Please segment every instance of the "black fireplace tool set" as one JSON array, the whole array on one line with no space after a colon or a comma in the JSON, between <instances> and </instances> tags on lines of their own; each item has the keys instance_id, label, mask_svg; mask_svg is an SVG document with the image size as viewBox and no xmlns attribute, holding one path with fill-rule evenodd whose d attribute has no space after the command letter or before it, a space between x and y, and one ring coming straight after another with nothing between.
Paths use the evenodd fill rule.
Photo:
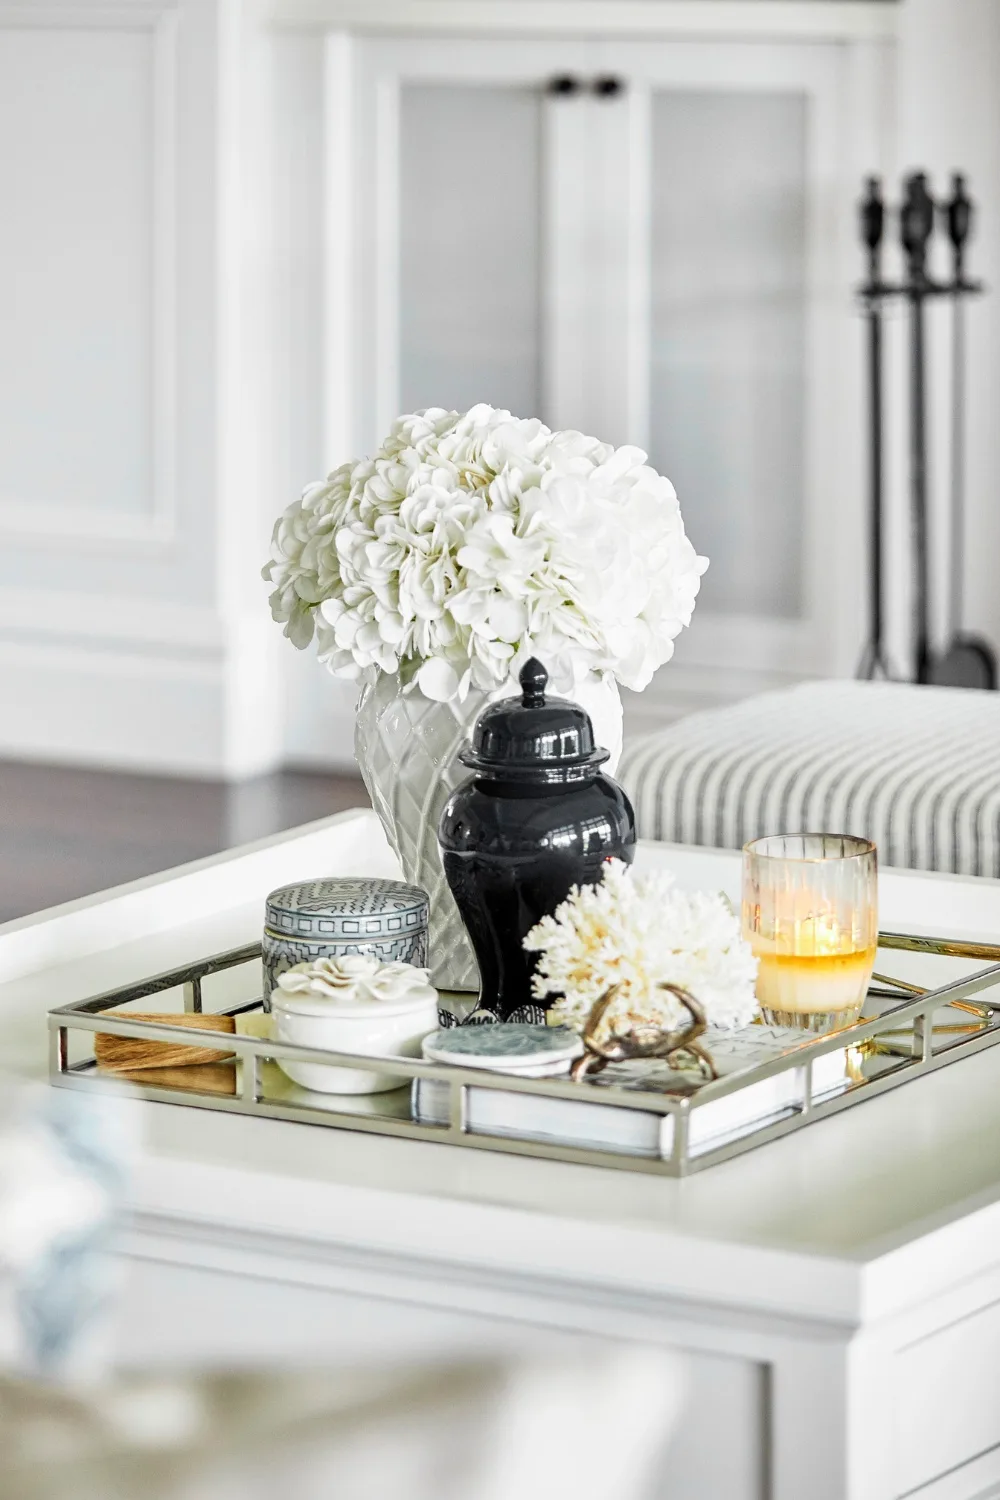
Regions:
<instances>
[{"instance_id":1,"label":"black fireplace tool set","mask_svg":"<svg viewBox=\"0 0 1000 1500\"><path fill-rule=\"evenodd\" d=\"M997 661L991 646L961 630L965 534L965 298L982 293L982 284L967 277L965 253L972 226L973 208L962 174L953 174L949 199L936 203L922 171L906 177L898 215L906 277L896 284L882 278L882 250L888 211L877 176L868 178L860 210L860 230L868 261L868 277L859 290L866 317L870 428L870 637L857 672L860 678L892 677L884 648L884 495L883 315L886 302L899 298L907 305L909 330L909 467L913 594L914 674L918 683L989 689L997 688ZM950 503L949 640L945 653L936 656L931 647L928 510L926 362L925 313L929 298L950 298L952 311L952 382ZM928 253L936 221L944 225L951 248L952 273L949 281L934 280L928 270Z\"/></svg>"}]
</instances>

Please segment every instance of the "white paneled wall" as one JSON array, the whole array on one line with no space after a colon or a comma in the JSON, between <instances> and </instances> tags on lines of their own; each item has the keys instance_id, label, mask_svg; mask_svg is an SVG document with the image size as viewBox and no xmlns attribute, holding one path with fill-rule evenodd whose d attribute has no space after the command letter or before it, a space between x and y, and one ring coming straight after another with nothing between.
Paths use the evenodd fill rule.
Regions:
<instances>
[{"instance_id":1,"label":"white paneled wall","mask_svg":"<svg viewBox=\"0 0 1000 1500\"><path fill-rule=\"evenodd\" d=\"M265 397L255 369L268 370L256 306L255 222L263 219L255 182L255 50L236 7L221 0L180 0L171 6L136 0L38 0L30 6L0 3L0 327L0 753L237 775L272 763L282 753L269 706L274 655L260 588L247 584L266 535L258 483L266 478L266 433L256 417Z\"/></svg>"},{"instance_id":2,"label":"white paneled wall","mask_svg":"<svg viewBox=\"0 0 1000 1500\"><path fill-rule=\"evenodd\" d=\"M995 285L1000 184L1000 107L991 81L1000 58L1000 25L988 0L969 0L961 25L949 0L682 4L411 0L0 0L0 753L240 776L290 759L350 765L353 691L285 644L269 619L259 571L273 514L308 481L371 444L401 407L486 400L643 444L676 481L694 540L716 559L693 627L651 691L628 709L637 724L814 672L850 672L863 634L864 510L860 328L849 289L861 271L852 212L861 173L872 168L967 165L985 209L972 263ZM991 483L999 428L989 417L1000 325L991 301L971 314L969 624L1000 637L1000 611L991 571L1000 536ZM627 86L615 99L552 100L544 85L558 71L618 74ZM905 619L905 579L895 578L893 613Z\"/></svg>"},{"instance_id":3,"label":"white paneled wall","mask_svg":"<svg viewBox=\"0 0 1000 1500\"><path fill-rule=\"evenodd\" d=\"M169 295L168 224L153 225L168 185L160 182L161 203L155 204L154 158L164 150L175 47L172 24L127 30L8 29L0 47L0 139L23 145L0 156L0 188L6 225L16 231L0 237L0 276L9 293L4 321L4 357L0 372L0 486L5 516L35 530L48 517L78 532L152 534L170 525L174 496L157 474L171 437L165 411L172 350L164 347L163 298ZM0 561L5 582L17 581L17 558L9 552Z\"/></svg>"}]
</instances>

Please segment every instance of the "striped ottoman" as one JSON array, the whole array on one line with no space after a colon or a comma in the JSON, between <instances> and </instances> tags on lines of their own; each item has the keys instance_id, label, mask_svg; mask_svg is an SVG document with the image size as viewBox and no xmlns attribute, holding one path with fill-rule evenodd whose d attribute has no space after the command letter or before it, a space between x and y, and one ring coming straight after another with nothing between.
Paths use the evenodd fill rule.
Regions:
<instances>
[{"instance_id":1,"label":"striped ottoman","mask_svg":"<svg viewBox=\"0 0 1000 1500\"><path fill-rule=\"evenodd\" d=\"M627 743L617 774L634 804L641 838L734 849L765 833L815 830L854 833L875 840L882 864L1000 878L1000 693L883 683L826 680L766 694L731 706L695 714L654 735Z\"/></svg>"}]
</instances>

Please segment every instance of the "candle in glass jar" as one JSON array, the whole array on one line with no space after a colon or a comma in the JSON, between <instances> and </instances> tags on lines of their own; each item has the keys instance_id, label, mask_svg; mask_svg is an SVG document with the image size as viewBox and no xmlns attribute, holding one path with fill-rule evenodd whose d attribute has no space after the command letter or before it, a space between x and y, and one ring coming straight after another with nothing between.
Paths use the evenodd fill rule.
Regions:
<instances>
[{"instance_id":1,"label":"candle in glass jar","mask_svg":"<svg viewBox=\"0 0 1000 1500\"><path fill-rule=\"evenodd\" d=\"M864 996L875 960L875 945L858 946L852 930L843 928L830 916L822 914L792 922L788 941L752 937L751 945L758 962L757 996L761 1006L773 1010L792 1013L848 1012L857 1008Z\"/></svg>"},{"instance_id":2,"label":"candle in glass jar","mask_svg":"<svg viewBox=\"0 0 1000 1500\"><path fill-rule=\"evenodd\" d=\"M822 1031L850 1023L860 1015L875 960L877 937L875 848L866 841L838 835L796 835L757 840L745 849L743 915L744 932L758 961L757 995L765 1021Z\"/></svg>"}]
</instances>

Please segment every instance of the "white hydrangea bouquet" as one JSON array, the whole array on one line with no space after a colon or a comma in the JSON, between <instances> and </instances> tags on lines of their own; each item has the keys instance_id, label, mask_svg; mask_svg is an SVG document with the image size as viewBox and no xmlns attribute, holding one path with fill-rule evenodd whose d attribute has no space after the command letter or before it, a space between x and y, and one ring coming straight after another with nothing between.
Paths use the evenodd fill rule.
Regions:
<instances>
[{"instance_id":1,"label":"white hydrangea bouquet","mask_svg":"<svg viewBox=\"0 0 1000 1500\"><path fill-rule=\"evenodd\" d=\"M574 431L553 432L538 420L516 419L507 411L479 404L464 414L436 408L401 417L372 458L343 465L307 490L278 520L264 576L272 583L271 612L300 649L316 638L320 660L338 677L361 680L354 748L371 797L408 879L429 891L434 984L445 988L474 989L478 971L443 875L435 832L444 802L464 773L455 757L490 699L515 692L519 668L533 656L545 663L551 691L572 697L588 710L612 771L622 742L618 684L641 690L673 653L673 640L690 620L706 563L687 538L674 488L635 447L614 447Z\"/></svg>"},{"instance_id":2,"label":"white hydrangea bouquet","mask_svg":"<svg viewBox=\"0 0 1000 1500\"><path fill-rule=\"evenodd\" d=\"M622 1036L649 1028L672 1031L688 1019L681 1001L664 983L686 989L700 1003L709 1026L729 1029L748 1025L758 1012L755 991L757 962L741 933L739 920L721 893L682 891L667 870L638 873L618 860L609 860L600 886L575 888L552 916L544 917L525 938L525 950L538 954L532 989L537 1000L555 999L548 1012L551 1020L583 1031L595 1004L610 991L614 992L600 1022L599 1037Z\"/></svg>"},{"instance_id":3,"label":"white hydrangea bouquet","mask_svg":"<svg viewBox=\"0 0 1000 1500\"><path fill-rule=\"evenodd\" d=\"M501 687L531 655L547 663L554 686L568 689L589 672L610 673L627 688L642 689L673 652L673 640L691 617L706 560L698 557L685 532L674 488L635 447L614 448L577 432L552 432L543 424L480 404L464 414L437 408L399 418L373 458L341 465L326 480L310 485L277 521L265 576L274 584L271 611L295 646L306 647L316 634L320 659L339 677L400 672L429 698L444 701Z\"/></svg>"}]
</instances>

